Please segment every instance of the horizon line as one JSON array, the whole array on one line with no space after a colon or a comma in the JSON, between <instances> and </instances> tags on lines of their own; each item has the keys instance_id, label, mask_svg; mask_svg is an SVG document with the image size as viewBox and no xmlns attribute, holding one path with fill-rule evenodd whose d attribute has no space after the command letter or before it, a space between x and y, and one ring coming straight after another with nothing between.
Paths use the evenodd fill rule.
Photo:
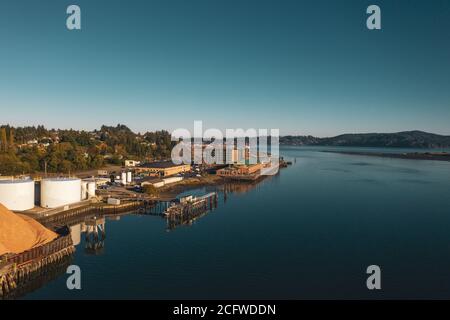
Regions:
<instances>
[{"instance_id":1,"label":"horizon line","mask_svg":"<svg viewBox=\"0 0 450 320\"><path fill-rule=\"evenodd\" d=\"M132 128L128 125L123 123L118 123L114 125L108 124L102 124L97 127L93 129L80 128L74 127L59 127L59 128L47 126L44 124L37 124L15 125L7 123L5 124L0 124L0 128L1 127L7 126L15 128L34 127L43 126L47 130L70 130L79 131L92 132L96 130L100 130L102 126L111 127L116 127L120 125L123 125L130 129L133 133L138 134L144 134L148 132L162 131L166 131L170 133L175 130L165 129L164 128L160 129L154 128L155 129L136 130ZM341 135L358 134L393 134L409 132L421 132L443 136L447 136L450 137L450 133L446 134L427 130L419 129L401 129L403 130L387 131L365 131L361 132L349 131L345 131L341 133L336 133L333 135L317 135L302 133L304 134L296 133L288 133L282 134L280 133L279 137L294 136L309 136L317 138L327 138L336 137ZM243 129L244 131L250 129L259 129L253 128L231 128L234 129ZM278 129L276 128L263 128L268 130L273 129ZM191 137L195 138L194 136Z\"/></svg>"}]
</instances>

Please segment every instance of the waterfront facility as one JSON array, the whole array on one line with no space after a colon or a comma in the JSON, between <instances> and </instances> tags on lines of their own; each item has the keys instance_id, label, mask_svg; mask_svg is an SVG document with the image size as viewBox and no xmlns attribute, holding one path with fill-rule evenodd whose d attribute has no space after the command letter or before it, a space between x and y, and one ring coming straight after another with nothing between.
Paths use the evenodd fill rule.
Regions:
<instances>
[{"instance_id":1,"label":"waterfront facility","mask_svg":"<svg viewBox=\"0 0 450 320\"><path fill-rule=\"evenodd\" d=\"M235 165L217 170L217 175L226 178L246 179L252 180L258 178L260 174L261 170L264 166L263 164L259 163L258 164L246 165Z\"/></svg>"},{"instance_id":2,"label":"waterfront facility","mask_svg":"<svg viewBox=\"0 0 450 320\"><path fill-rule=\"evenodd\" d=\"M165 161L163 162L156 162L146 163L139 166L135 168L136 172L143 173L147 173L152 176L156 176L165 177L174 175L191 171L191 165L187 164L175 164L170 161Z\"/></svg>"}]
</instances>

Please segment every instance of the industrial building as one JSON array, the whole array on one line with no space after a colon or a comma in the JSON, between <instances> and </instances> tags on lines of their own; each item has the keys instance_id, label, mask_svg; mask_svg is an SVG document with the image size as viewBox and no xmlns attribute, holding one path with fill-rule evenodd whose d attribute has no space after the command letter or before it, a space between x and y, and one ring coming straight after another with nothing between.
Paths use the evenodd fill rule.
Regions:
<instances>
[{"instance_id":1,"label":"industrial building","mask_svg":"<svg viewBox=\"0 0 450 320\"><path fill-rule=\"evenodd\" d=\"M119 182L123 185L128 185L132 183L133 181L133 175L131 171L123 171L119 174L121 175L114 176L116 175L112 175L110 181L113 182Z\"/></svg>"},{"instance_id":2,"label":"industrial building","mask_svg":"<svg viewBox=\"0 0 450 320\"><path fill-rule=\"evenodd\" d=\"M107 170L98 170L97 173L99 176L108 176L108 174L109 174Z\"/></svg>"},{"instance_id":3,"label":"industrial building","mask_svg":"<svg viewBox=\"0 0 450 320\"><path fill-rule=\"evenodd\" d=\"M25 211L34 208L35 196L35 190L34 181L31 179L10 179L6 180L0 180L0 203L4 205L8 209L12 211Z\"/></svg>"},{"instance_id":4,"label":"industrial building","mask_svg":"<svg viewBox=\"0 0 450 320\"><path fill-rule=\"evenodd\" d=\"M164 177L170 176L182 173L189 172L191 169L191 165L187 164L175 164L169 160L164 162L158 162L146 163L140 166L135 168L136 171L140 173L147 173L151 176L155 176Z\"/></svg>"},{"instance_id":5,"label":"industrial building","mask_svg":"<svg viewBox=\"0 0 450 320\"><path fill-rule=\"evenodd\" d=\"M47 179L43 179L41 182L41 206L45 208L55 208L64 206L75 203L80 202L82 197L81 193L82 187L81 180L77 178L51 178Z\"/></svg>"},{"instance_id":6,"label":"industrial building","mask_svg":"<svg viewBox=\"0 0 450 320\"><path fill-rule=\"evenodd\" d=\"M218 170L217 171L217 175L223 177L245 176L249 176L258 175L261 171L261 170L264 166L260 163L256 164L248 165L236 165L225 168Z\"/></svg>"},{"instance_id":7,"label":"industrial building","mask_svg":"<svg viewBox=\"0 0 450 320\"><path fill-rule=\"evenodd\" d=\"M125 160L125 167L134 167L140 165L141 163L140 161L132 160Z\"/></svg>"},{"instance_id":8,"label":"industrial building","mask_svg":"<svg viewBox=\"0 0 450 320\"><path fill-rule=\"evenodd\" d=\"M143 180L140 184L143 187L147 185L151 185L157 188L163 187L163 186L182 181L183 179L183 177L172 177L161 179L153 177L148 177L144 179Z\"/></svg>"}]
</instances>

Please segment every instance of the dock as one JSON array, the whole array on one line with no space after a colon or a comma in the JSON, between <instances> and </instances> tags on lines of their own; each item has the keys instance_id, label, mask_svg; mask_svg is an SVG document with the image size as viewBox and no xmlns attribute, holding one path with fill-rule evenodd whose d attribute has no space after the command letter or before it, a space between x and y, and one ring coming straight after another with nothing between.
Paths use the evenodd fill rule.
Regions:
<instances>
[{"instance_id":1,"label":"dock","mask_svg":"<svg viewBox=\"0 0 450 320\"><path fill-rule=\"evenodd\" d=\"M15 294L16 290L25 285L30 280L36 277L45 268L62 261L73 254L75 250L70 233L68 228L60 229L58 238L48 243L18 254L6 254L0 257L0 299L8 298L10 294Z\"/></svg>"},{"instance_id":2,"label":"dock","mask_svg":"<svg viewBox=\"0 0 450 320\"><path fill-rule=\"evenodd\" d=\"M135 210L141 208L145 203L141 201L130 201L128 202L124 202L118 205L110 205L102 203L91 204L62 211L56 212L51 215L46 215L34 218L40 223L49 228L55 228L67 225L74 225L83 222L87 218L94 215L113 214L121 213Z\"/></svg>"},{"instance_id":3,"label":"dock","mask_svg":"<svg viewBox=\"0 0 450 320\"><path fill-rule=\"evenodd\" d=\"M85 222L88 228L86 243L91 246L89 248L92 253L98 252L102 249L105 236L105 217L119 215L125 212L133 211L148 204L141 201L124 202L119 205L110 205L102 203L92 203L79 205L67 210L52 210L51 214L34 216L37 221L46 227L55 231L59 235L56 239L46 244L39 246L18 254L7 254L0 256L0 299L6 299L20 296L20 292L25 292L32 287L38 287L43 281L35 281L60 266L61 271L71 258L75 251L75 247L72 240L69 227L80 223Z\"/></svg>"},{"instance_id":4,"label":"dock","mask_svg":"<svg viewBox=\"0 0 450 320\"><path fill-rule=\"evenodd\" d=\"M181 198L179 203L174 203L170 206L167 209L164 213L167 221L167 229L171 230L180 225L192 224L196 219L217 208L218 200L218 194L215 192L211 192L211 193L198 197L189 196L184 198Z\"/></svg>"}]
</instances>

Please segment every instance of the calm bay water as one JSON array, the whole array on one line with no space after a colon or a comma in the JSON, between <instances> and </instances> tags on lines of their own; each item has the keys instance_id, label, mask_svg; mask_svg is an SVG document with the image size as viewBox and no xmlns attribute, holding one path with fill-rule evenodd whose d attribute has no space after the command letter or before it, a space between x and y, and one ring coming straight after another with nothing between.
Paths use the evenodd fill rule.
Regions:
<instances>
[{"instance_id":1,"label":"calm bay water","mask_svg":"<svg viewBox=\"0 0 450 320\"><path fill-rule=\"evenodd\" d=\"M277 299L332 298L450 298L450 162L391 159L320 152L320 148L285 147L280 151L287 159L295 161L292 166L248 189L229 186L235 191L227 194L225 203L221 189L219 207L190 226L181 226L167 233L165 220L155 216L129 215L121 217L120 221L107 221L104 248L97 256L86 253L84 239L79 243L73 262L82 268L82 290L69 291L66 287L67 275L63 275L24 297L30 299L101 299L105 298L146 299L215 299L266 298ZM372 264L380 265L382 272L382 290L375 292L366 289L366 267ZM211 191L202 189L195 192Z\"/></svg>"}]
</instances>

